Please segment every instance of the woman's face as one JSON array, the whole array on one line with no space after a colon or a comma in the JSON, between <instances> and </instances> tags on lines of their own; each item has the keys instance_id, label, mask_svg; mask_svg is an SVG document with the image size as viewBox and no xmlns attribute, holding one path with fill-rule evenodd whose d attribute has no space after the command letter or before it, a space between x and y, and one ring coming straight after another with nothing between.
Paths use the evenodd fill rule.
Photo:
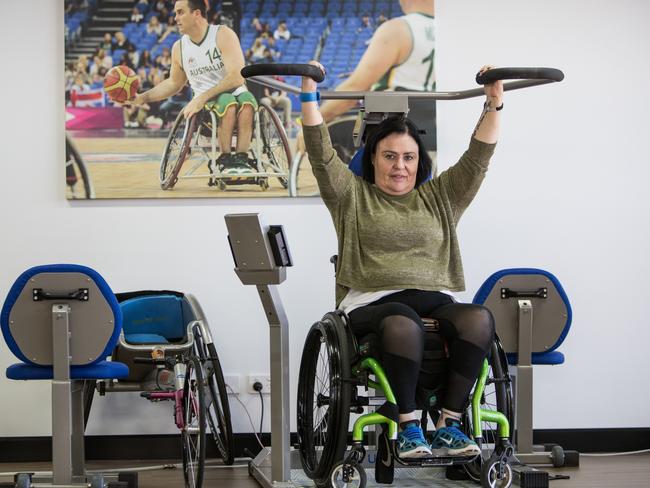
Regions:
<instances>
[{"instance_id":1,"label":"woman's face","mask_svg":"<svg viewBox=\"0 0 650 488\"><path fill-rule=\"evenodd\" d=\"M393 133L380 140L376 147L376 151L372 158L374 169L375 185L384 192L390 195L405 195L414 189L419 161L419 152L417 142L407 133Z\"/></svg>"}]
</instances>

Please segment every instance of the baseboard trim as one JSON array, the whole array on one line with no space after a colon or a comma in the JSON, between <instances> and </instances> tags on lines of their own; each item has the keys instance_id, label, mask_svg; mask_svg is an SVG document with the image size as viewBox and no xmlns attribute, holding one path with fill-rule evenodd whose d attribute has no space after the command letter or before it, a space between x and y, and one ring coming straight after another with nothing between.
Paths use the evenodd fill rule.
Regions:
<instances>
[{"instance_id":1,"label":"baseboard trim","mask_svg":"<svg viewBox=\"0 0 650 488\"><path fill-rule=\"evenodd\" d=\"M558 444L569 450L576 450L583 453L602 452L620 452L650 449L650 428L618 428L616 429L544 429L534 431L534 442L540 444ZM85 441L86 445L86 460L117 460L181 459L180 436L169 434L163 435L117 435L87 436ZM51 460L51 437L8 437L0 438L0 463L20 462L45 462ZM245 457L256 454L261 448L254 435L249 433L235 434L235 457ZM270 445L270 433L261 434L261 441L266 446ZM208 443L208 457L217 457L215 447ZM291 444L298 442L295 432L291 437Z\"/></svg>"}]
</instances>

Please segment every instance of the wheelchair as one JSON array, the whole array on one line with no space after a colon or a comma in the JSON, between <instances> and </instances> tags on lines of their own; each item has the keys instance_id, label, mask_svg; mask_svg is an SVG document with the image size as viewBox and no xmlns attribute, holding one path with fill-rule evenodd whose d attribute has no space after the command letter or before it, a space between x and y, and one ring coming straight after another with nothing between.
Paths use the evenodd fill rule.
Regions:
<instances>
[{"instance_id":1,"label":"wheelchair","mask_svg":"<svg viewBox=\"0 0 650 488\"><path fill-rule=\"evenodd\" d=\"M282 188L288 188L291 153L286 133L278 116L272 107L265 102L261 102L254 114L252 139L249 154L250 172L235 175L222 173L215 163L220 154L217 136L218 119L215 112L205 109L186 120L181 112L176 118L168 137L160 164L160 185L163 190L171 190L180 179L201 178L208 179L210 186L216 186L223 191L231 185L257 185L264 191L270 188L270 179L276 178ZM232 135L236 137L236 129Z\"/></svg>"},{"instance_id":2,"label":"wheelchair","mask_svg":"<svg viewBox=\"0 0 650 488\"><path fill-rule=\"evenodd\" d=\"M174 402L174 419L181 433L183 470L186 488L198 488L202 486L206 458L209 429L217 452L225 464L230 465L234 463L233 433L225 381L220 363L207 321L199 303L194 296L174 291L139 291L115 294L123 316L123 328L115 348L112 353L112 360L126 364L129 368L128 376L118 381L103 380L91 385L91 390L97 389L102 396L110 392L139 391L141 396L153 402L166 401ZM85 408L88 414L92 400L92 391L86 395Z\"/></svg>"},{"instance_id":3,"label":"wheelchair","mask_svg":"<svg viewBox=\"0 0 650 488\"><path fill-rule=\"evenodd\" d=\"M66 171L66 199L95 199L95 193L89 173L80 152L71 137L66 133L65 141L66 153L65 167Z\"/></svg>"},{"instance_id":4,"label":"wheelchair","mask_svg":"<svg viewBox=\"0 0 650 488\"><path fill-rule=\"evenodd\" d=\"M512 459L514 453L510 426L514 424L511 385L507 359L498 337L494 340L471 395L462 422L467 434L476 441L482 451L478 457L435 457L416 459L399 459L396 446L398 413L395 398L379 360L379 338L375 333L357 339L350 329L347 316L341 310L328 313L309 330L302 353L297 396L297 424L301 463L306 474L319 488L346 486L362 488L366 485L366 473L362 465L366 454L364 428L381 424L375 463L375 478L378 483L393 483L395 462L405 467L457 467L465 472L461 476L491 488L506 488L513 482ZM444 341L438 332L439 324L436 320L425 319L425 353L418 383L417 399L422 413L422 427L426 433L428 417L436 423L444 394L444 379L446 375L446 353ZM350 413L361 414L353 423L351 448L346 452ZM379 390L386 398L368 394L369 389Z\"/></svg>"}]
</instances>

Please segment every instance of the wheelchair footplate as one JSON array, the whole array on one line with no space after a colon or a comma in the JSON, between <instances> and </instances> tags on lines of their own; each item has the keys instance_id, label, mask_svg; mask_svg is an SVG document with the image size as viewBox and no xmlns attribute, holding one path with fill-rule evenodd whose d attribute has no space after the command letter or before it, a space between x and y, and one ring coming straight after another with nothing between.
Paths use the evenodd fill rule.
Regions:
<instances>
[{"instance_id":1,"label":"wheelchair footplate","mask_svg":"<svg viewBox=\"0 0 650 488\"><path fill-rule=\"evenodd\" d=\"M396 462L403 466L414 467L443 467L457 465L467 464L475 460L480 454L475 454L468 456L435 456L416 458L401 458L396 455L394 455Z\"/></svg>"},{"instance_id":2,"label":"wheelchair footplate","mask_svg":"<svg viewBox=\"0 0 650 488\"><path fill-rule=\"evenodd\" d=\"M221 190L225 190L226 186L245 185L258 185L264 190L269 188L268 175L261 175L257 168L257 164L254 159L248 158L246 164L223 168L220 172L215 170L209 166L211 174L209 179L208 186L218 186Z\"/></svg>"}]
</instances>

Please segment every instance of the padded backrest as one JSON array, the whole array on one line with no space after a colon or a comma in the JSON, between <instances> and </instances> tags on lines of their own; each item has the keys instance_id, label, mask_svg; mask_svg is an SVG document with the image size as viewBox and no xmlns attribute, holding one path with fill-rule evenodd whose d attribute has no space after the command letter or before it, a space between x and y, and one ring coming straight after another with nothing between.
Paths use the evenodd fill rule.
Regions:
<instances>
[{"instance_id":1,"label":"padded backrest","mask_svg":"<svg viewBox=\"0 0 650 488\"><path fill-rule=\"evenodd\" d=\"M101 275L91 268L72 264L55 264L33 267L21 274L9 291L0 314L0 323L3 335L8 346L14 355L25 363L42 366L52 366L53 360L52 305L57 304L67 304L70 308L70 343L71 365L78 366L94 364L105 359L111 352L119 336L122 320L120 308L112 291ZM87 290L87 299L67 298L43 299L35 300L35 291L40 289L45 294L64 296L83 290Z\"/></svg>"},{"instance_id":2,"label":"padded backrest","mask_svg":"<svg viewBox=\"0 0 650 488\"><path fill-rule=\"evenodd\" d=\"M175 294L153 294L133 297L120 303L123 316L123 330L127 340L129 334L154 334L159 335L170 341L177 341L183 339L186 333L187 324L194 319L191 310L182 297Z\"/></svg>"},{"instance_id":3,"label":"padded backrest","mask_svg":"<svg viewBox=\"0 0 650 488\"><path fill-rule=\"evenodd\" d=\"M479 289L474 298L473 303L481 304L487 307L494 316L497 333L506 352L513 353L518 352L518 299L530 300L533 308L533 324L532 353L545 353L553 351L561 345L569 331L572 320L572 310L567 296L558 279L548 271L532 268L513 268L498 271L490 276ZM525 296L511 296L517 293Z\"/></svg>"}]
</instances>

